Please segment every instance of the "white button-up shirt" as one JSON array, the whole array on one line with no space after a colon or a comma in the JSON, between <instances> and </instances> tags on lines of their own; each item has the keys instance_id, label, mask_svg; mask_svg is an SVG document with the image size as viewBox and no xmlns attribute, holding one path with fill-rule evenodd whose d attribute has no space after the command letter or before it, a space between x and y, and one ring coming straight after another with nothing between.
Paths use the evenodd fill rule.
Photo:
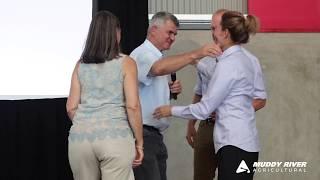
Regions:
<instances>
[{"instance_id":1,"label":"white button-up shirt","mask_svg":"<svg viewBox=\"0 0 320 180\"><path fill-rule=\"evenodd\" d=\"M197 80L194 89L195 94L200 95L202 96L207 90L209 82L212 76L215 69L216 63L216 59L211 57L205 57L196 65L197 71Z\"/></svg>"},{"instance_id":2,"label":"white button-up shirt","mask_svg":"<svg viewBox=\"0 0 320 180\"><path fill-rule=\"evenodd\" d=\"M143 124L155 127L161 131L163 131L169 127L169 122L166 117L159 120L155 119L152 114L157 107L164 105L168 105L170 102L169 98L170 94L168 83L168 79L167 75L163 76L153 76L149 74L152 66L155 62L162 58L162 54L149 40L145 40L145 42L135 49L130 55L136 62L138 71L139 89L139 93L141 105L142 113Z\"/></svg>"},{"instance_id":3,"label":"white button-up shirt","mask_svg":"<svg viewBox=\"0 0 320 180\"><path fill-rule=\"evenodd\" d=\"M209 82L208 89L199 103L188 105L190 106L174 106L172 109L172 115L175 116L190 119L205 119L214 111L216 111L216 118L214 133L215 148L216 152L225 145L232 145L249 152L257 152L260 150L255 118L255 112L252 103L253 99L259 94L260 98L265 99L262 96L266 97L262 78L258 77L259 73L257 69L258 62L254 56L246 52L238 45L234 45L223 52L223 54L217 58L218 62L215 69L212 77ZM257 93L256 85L258 85L258 89L261 89L261 93ZM262 81L257 84L257 81Z\"/></svg>"}]
</instances>

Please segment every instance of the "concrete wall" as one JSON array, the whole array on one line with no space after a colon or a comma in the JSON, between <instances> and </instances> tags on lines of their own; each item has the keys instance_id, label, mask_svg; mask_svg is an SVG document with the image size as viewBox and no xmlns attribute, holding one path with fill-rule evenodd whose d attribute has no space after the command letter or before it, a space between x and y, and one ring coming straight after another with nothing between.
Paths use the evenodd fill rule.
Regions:
<instances>
[{"instance_id":1,"label":"concrete wall","mask_svg":"<svg viewBox=\"0 0 320 180\"><path fill-rule=\"evenodd\" d=\"M259 58L264 72L268 96L267 106L263 109L257 112L257 125L260 136L262 150L260 153L259 161L307 161L307 172L302 173L292 172L280 173L260 172L255 175L255 180L268 180L271 178L274 180L316 180L320 179L320 65L320 33L260 33L253 37L246 47ZM169 154L167 175L169 180L192 180L193 170L193 151L187 144L185 139L186 127L186 120L172 118L171 126L167 131L165 135L165 141L167 145ZM195 48L204 43L212 41L210 31L189 31L179 31L176 42L173 47L167 54L173 54ZM195 72L194 67L190 66L177 73L177 78L181 80L183 85L183 92L173 104L181 104L186 105L191 102L193 94L193 88L195 81Z\"/></svg>"}]
</instances>

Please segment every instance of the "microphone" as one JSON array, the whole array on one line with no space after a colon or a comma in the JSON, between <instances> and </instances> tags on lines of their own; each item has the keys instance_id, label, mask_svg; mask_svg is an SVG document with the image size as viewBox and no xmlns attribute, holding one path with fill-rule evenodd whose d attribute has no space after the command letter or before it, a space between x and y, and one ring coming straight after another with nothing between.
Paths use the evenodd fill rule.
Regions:
<instances>
[{"instance_id":1,"label":"microphone","mask_svg":"<svg viewBox=\"0 0 320 180\"><path fill-rule=\"evenodd\" d=\"M178 100L177 99L177 93L171 93L170 91L170 99ZM176 73L171 73L171 81L174 82L176 81Z\"/></svg>"}]
</instances>

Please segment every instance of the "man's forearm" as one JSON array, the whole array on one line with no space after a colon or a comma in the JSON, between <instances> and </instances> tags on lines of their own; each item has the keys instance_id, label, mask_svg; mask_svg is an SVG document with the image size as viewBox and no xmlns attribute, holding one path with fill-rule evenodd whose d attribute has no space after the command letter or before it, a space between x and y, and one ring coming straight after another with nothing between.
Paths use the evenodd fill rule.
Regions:
<instances>
[{"instance_id":1,"label":"man's forearm","mask_svg":"<svg viewBox=\"0 0 320 180\"><path fill-rule=\"evenodd\" d=\"M193 50L182 54L170 56L164 58L154 63L150 71L151 74L157 76L166 75L179 70L189 64L194 64L197 60L206 56L210 56L214 57L220 55L222 52L221 48L216 44L212 43L205 45L198 49Z\"/></svg>"},{"instance_id":2,"label":"man's forearm","mask_svg":"<svg viewBox=\"0 0 320 180\"><path fill-rule=\"evenodd\" d=\"M193 50L195 51L188 52L178 55L176 55L165 57L154 63L151 69L151 74L157 76L166 75L177 71L196 60L200 58L202 58L201 57L197 51L199 50Z\"/></svg>"}]
</instances>

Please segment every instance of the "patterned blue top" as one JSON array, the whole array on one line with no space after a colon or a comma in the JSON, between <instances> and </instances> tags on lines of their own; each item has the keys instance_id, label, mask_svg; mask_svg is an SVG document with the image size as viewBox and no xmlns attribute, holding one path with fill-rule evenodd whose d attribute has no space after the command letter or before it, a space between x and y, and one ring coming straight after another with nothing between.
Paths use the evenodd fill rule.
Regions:
<instances>
[{"instance_id":1,"label":"patterned blue top","mask_svg":"<svg viewBox=\"0 0 320 180\"><path fill-rule=\"evenodd\" d=\"M73 124L70 130L69 139L71 141L81 141L86 140L93 141L97 139L116 138L132 136L133 134L128 122L125 106L123 87L123 80L122 63L124 56L120 56L119 58L99 64L88 64L80 63L78 73L81 89L81 99L73 120Z\"/></svg>"}]
</instances>

